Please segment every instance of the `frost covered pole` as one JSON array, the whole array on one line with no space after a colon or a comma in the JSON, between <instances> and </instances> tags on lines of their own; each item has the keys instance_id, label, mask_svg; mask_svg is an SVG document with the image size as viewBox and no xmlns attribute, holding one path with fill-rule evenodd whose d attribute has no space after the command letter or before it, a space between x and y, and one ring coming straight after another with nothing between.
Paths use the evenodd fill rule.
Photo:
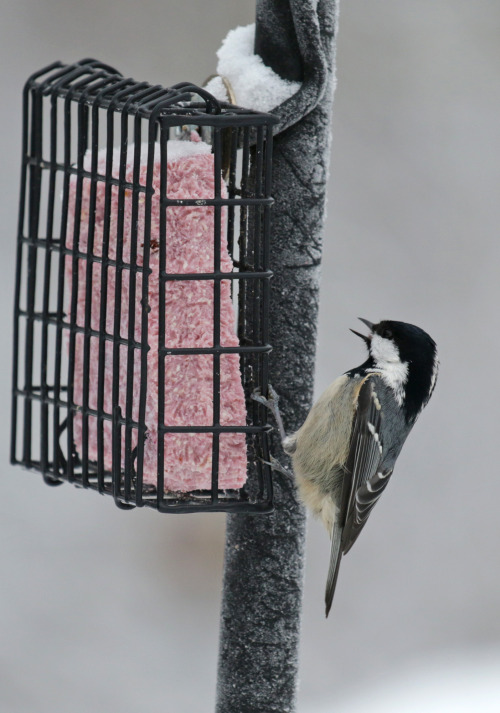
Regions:
<instances>
[{"instance_id":1,"label":"frost covered pole","mask_svg":"<svg viewBox=\"0 0 500 713\"><path fill-rule=\"evenodd\" d=\"M288 433L298 428L304 420L312 401L318 306L319 277L334 81L334 48L337 8L337 0L258 0L255 42L255 53L283 79L301 81L300 89L272 111L278 116L273 161L273 195L275 199L271 248L271 267L273 271L271 309L271 336L273 347L270 366L270 381L280 396L280 406ZM228 515L227 524L216 713L282 713L295 711L301 607L302 602L305 517L292 483L279 473L274 473L276 510L271 516ZM284 456L275 436L272 452L284 462Z\"/></svg>"}]
</instances>

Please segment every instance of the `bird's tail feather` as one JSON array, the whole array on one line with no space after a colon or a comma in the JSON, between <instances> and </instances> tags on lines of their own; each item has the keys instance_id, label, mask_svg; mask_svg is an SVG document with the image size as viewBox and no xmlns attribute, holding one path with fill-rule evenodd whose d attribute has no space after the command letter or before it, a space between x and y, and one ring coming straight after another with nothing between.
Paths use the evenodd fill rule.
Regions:
<instances>
[{"instance_id":1,"label":"bird's tail feather","mask_svg":"<svg viewBox=\"0 0 500 713\"><path fill-rule=\"evenodd\" d=\"M325 593L326 617L328 616L332 603L336 585L340 563L342 556L341 547L342 531L342 527L336 523L334 523L332 532L330 560Z\"/></svg>"}]
</instances>

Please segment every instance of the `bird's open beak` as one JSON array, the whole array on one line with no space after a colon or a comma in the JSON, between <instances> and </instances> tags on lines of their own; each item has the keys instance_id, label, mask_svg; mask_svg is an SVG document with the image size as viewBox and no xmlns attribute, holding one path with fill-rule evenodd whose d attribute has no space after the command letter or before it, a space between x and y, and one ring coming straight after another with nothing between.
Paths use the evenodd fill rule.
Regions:
<instances>
[{"instance_id":1,"label":"bird's open beak","mask_svg":"<svg viewBox=\"0 0 500 713\"><path fill-rule=\"evenodd\" d=\"M362 321L372 332L375 325L369 321L363 318L357 318L361 321Z\"/></svg>"},{"instance_id":2,"label":"bird's open beak","mask_svg":"<svg viewBox=\"0 0 500 713\"><path fill-rule=\"evenodd\" d=\"M364 340L368 347L370 346L371 339L371 335L367 336L360 333L352 329L349 330ZM358 318L372 331L374 326L371 322L365 319L361 318Z\"/></svg>"}]
</instances>

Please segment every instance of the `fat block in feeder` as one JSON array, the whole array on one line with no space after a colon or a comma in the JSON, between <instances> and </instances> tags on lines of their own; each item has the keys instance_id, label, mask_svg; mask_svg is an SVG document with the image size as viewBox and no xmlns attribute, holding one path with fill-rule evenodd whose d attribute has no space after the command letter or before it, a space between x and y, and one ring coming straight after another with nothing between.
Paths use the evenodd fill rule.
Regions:
<instances>
[{"instance_id":1,"label":"fat block in feeder","mask_svg":"<svg viewBox=\"0 0 500 713\"><path fill-rule=\"evenodd\" d=\"M167 349L214 347L214 281L166 279L164 294L165 356L164 385L164 426L211 426L213 421L213 356L209 354L169 354ZM154 486L157 482L159 371L160 269L160 147L156 144L153 171L154 194L151 201L151 216L148 297L148 341L150 348L147 358L146 439L144 445L143 482ZM167 274L210 273L214 268L214 208L206 205L167 206L165 270ZM118 290L116 265L107 266L106 295L101 292L103 281L101 262L94 262L89 276L87 258L78 259L76 324L84 328L87 310L91 329L100 330L101 300L106 300L105 331L113 335L116 294L121 298L120 337L127 340L131 317L129 313L130 271L122 270ZM212 433L164 433L164 488L182 492L210 488L212 480ZM196 197L200 203L215 196L214 161L210 146L202 141L169 141L167 145L167 198L178 200ZM220 355L220 425L246 425L246 411L238 354L225 353ZM236 489L245 485L247 469L246 440L244 433L220 433L218 488ZM70 183L67 247L72 249L75 222L79 226L78 249L81 254L89 252L89 216L91 197L91 180L82 179L80 214L75 221L77 178L72 175ZM238 347L230 280L220 280L220 345L226 347ZM96 186L92 254L102 258L105 229L106 185L99 181ZM99 374L99 338L90 336L88 408L97 409ZM79 406L84 404L84 335L80 332L75 338L74 403ZM113 184L110 197L108 258L116 262L119 213L119 187ZM122 261L131 261L132 189L125 189L122 199L123 211ZM113 413L113 343L107 340L104 345L104 411ZM124 413L127 394L127 346L120 345L118 401ZM142 266L146 201L144 192L138 195L137 246L137 264ZM226 212L221 210L220 250L220 271L230 273L233 269L225 235ZM91 415L88 419L88 459L98 461L97 418ZM108 420L103 423L104 466L108 471L112 466L112 423ZM82 413L76 412L73 425L76 450L81 456L84 438ZM134 145L128 146L125 182L133 183ZM141 145L140 184L146 184L148 144ZM133 320L136 341L141 339L141 303L137 298ZM104 175L106 171L106 150L101 150L97 157L97 174ZM141 366L140 351L134 349L134 380L139 379ZM120 151L113 152L112 177L118 179ZM66 256L66 279L71 288L73 257ZM139 393L133 393L132 418L138 421ZM136 295L142 295L142 275L139 271L135 278ZM84 169L91 172L93 155L88 151L84 159ZM87 280L92 280L90 305L87 305ZM227 188L221 179L220 195L227 198Z\"/></svg>"}]
</instances>

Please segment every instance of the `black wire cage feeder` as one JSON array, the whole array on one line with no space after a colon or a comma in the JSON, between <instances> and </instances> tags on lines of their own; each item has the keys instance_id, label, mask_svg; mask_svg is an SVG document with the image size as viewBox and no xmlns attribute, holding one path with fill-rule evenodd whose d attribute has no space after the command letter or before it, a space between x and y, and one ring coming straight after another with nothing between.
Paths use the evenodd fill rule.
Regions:
<instances>
[{"instance_id":1,"label":"black wire cage feeder","mask_svg":"<svg viewBox=\"0 0 500 713\"><path fill-rule=\"evenodd\" d=\"M30 76L23 93L23 139L15 301L11 462L41 472L48 485L66 481L112 496L119 507L151 506L162 512L224 511L269 512L272 508L272 487L266 410L251 397L255 389L267 393L269 341L271 170L273 117L219 102L205 90L183 82L169 89L124 78L115 70L92 59L69 65L55 63Z\"/></svg>"}]
</instances>

